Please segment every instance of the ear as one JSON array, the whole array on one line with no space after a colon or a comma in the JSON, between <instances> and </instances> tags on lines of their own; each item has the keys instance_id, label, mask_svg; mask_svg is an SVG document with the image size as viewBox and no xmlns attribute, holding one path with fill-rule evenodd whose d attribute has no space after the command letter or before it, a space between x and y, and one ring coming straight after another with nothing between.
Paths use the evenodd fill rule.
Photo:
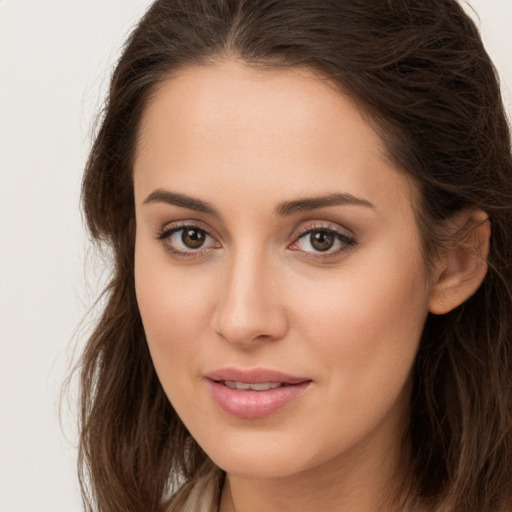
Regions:
<instances>
[{"instance_id":1,"label":"ear","mask_svg":"<svg viewBox=\"0 0 512 512\"><path fill-rule=\"evenodd\" d=\"M445 314L460 305L475 293L484 279L487 272L487 259L489 252L491 225L487 214L481 210L464 211L455 218L456 229L448 248L439 259L435 272L433 286L430 297L429 306L430 312L434 314Z\"/></svg>"}]
</instances>

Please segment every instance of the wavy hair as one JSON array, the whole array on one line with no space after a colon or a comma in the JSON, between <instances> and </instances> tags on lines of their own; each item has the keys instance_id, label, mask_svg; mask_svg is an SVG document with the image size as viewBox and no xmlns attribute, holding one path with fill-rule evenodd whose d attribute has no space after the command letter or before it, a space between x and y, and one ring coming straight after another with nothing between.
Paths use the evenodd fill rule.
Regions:
<instances>
[{"instance_id":1,"label":"wavy hair","mask_svg":"<svg viewBox=\"0 0 512 512\"><path fill-rule=\"evenodd\" d=\"M95 242L110 249L113 261L111 279L104 293L105 307L80 359L80 415L79 468L85 509L101 512L155 512L166 509L166 499L183 484L185 489L198 478L208 458L187 432L162 390L150 357L134 291L134 236L135 230L132 166L141 116L158 85L187 67L235 58L255 67L308 67L327 77L361 107L383 138L391 161L417 184L421 198L416 213L427 265L444 245L440 225L464 209L479 208L488 213L493 227L488 272L480 289L464 304L444 316L428 315L415 367L410 420L407 434L409 509L442 512L500 512L511 510L512 452L512 165L510 133L502 103L497 75L474 24L456 0L156 0L130 35L111 79L110 89L83 177L82 202L88 228Z\"/></svg>"}]
</instances>

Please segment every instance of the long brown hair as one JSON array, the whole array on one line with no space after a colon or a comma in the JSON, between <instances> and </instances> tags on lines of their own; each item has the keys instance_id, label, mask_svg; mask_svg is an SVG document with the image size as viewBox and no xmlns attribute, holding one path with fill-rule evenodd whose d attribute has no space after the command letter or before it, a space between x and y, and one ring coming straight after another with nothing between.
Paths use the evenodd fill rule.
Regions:
<instances>
[{"instance_id":1,"label":"long brown hair","mask_svg":"<svg viewBox=\"0 0 512 512\"><path fill-rule=\"evenodd\" d=\"M193 481L206 456L187 432L162 390L149 354L135 296L133 264L135 220L132 181L132 165L141 115L157 86L184 68L233 57L258 66L307 66L329 78L362 107L383 138L390 157L418 186L422 199L417 208L417 222L422 235L426 263L431 262L444 242L439 227L456 213L467 208L482 208L492 220L492 238L488 273L477 293L461 306L446 315L428 317L415 368L410 421L407 437L410 497L415 510L470 512L504 511L511 507L512 463L512 162L509 130L503 108L497 76L475 26L455 0L158 0L153 4L128 39L111 81L110 90L83 180L83 207L89 230L97 242L110 248L113 259L112 277L105 291L103 314L87 344L81 360L81 429L79 459L82 488L87 510L106 512L157 512L166 498L180 483Z\"/></svg>"}]
</instances>

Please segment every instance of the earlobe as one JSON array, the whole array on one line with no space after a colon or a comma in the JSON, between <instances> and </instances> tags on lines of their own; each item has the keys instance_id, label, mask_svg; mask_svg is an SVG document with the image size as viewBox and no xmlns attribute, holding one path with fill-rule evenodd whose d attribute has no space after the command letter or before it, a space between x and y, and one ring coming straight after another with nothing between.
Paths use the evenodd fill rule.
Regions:
<instances>
[{"instance_id":1,"label":"earlobe","mask_svg":"<svg viewBox=\"0 0 512 512\"><path fill-rule=\"evenodd\" d=\"M481 210L472 210L457 218L457 223L459 227L455 232L449 248L441 257L436 268L435 278L429 302L429 309L431 313L440 315L447 313L463 303L476 292L483 281L487 272L487 258L489 253L491 230L490 222L487 214Z\"/></svg>"}]
</instances>

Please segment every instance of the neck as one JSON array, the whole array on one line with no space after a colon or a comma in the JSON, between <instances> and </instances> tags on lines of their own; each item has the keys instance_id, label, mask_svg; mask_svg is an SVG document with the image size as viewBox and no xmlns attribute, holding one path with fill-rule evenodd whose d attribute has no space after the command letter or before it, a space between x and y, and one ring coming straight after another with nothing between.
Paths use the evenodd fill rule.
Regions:
<instances>
[{"instance_id":1,"label":"neck","mask_svg":"<svg viewBox=\"0 0 512 512\"><path fill-rule=\"evenodd\" d=\"M280 512L284 510L294 510L294 512L360 512L398 512L401 508L399 496L404 474L399 455L400 451L388 449L381 457L375 457L376 453L372 450L364 460L351 460L350 456L345 456L342 460L332 461L296 475L277 478L253 478L241 475L228 474L223 491L220 512Z\"/></svg>"}]
</instances>

